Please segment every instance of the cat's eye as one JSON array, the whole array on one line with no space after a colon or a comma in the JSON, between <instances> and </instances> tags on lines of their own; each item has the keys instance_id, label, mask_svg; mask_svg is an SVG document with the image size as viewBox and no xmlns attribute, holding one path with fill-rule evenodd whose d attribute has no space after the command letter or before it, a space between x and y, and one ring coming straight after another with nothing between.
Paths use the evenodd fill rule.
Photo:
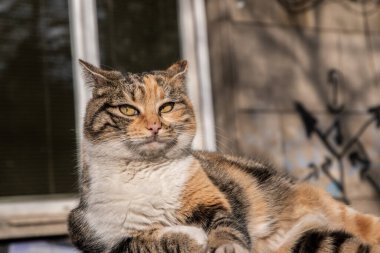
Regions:
<instances>
[{"instance_id":1,"label":"cat's eye","mask_svg":"<svg viewBox=\"0 0 380 253\"><path fill-rule=\"evenodd\" d=\"M130 105L121 105L123 106L119 106L119 109L121 113L127 116L134 116L139 114L139 111L134 107Z\"/></svg>"},{"instance_id":2,"label":"cat's eye","mask_svg":"<svg viewBox=\"0 0 380 253\"><path fill-rule=\"evenodd\" d=\"M160 105L159 112L162 113L167 113L171 111L172 111L172 110L174 106L174 102L170 102L166 103L161 106Z\"/></svg>"}]
</instances>

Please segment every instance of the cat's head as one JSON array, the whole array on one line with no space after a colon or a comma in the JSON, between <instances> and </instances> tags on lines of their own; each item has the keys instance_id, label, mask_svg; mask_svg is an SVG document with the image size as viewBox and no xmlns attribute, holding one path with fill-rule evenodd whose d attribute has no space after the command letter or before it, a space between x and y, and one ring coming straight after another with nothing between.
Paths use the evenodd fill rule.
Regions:
<instances>
[{"instance_id":1,"label":"cat's head","mask_svg":"<svg viewBox=\"0 0 380 253\"><path fill-rule=\"evenodd\" d=\"M187 61L179 61L165 70L142 73L128 73L124 75L117 71L104 70L80 60L87 82L92 88L92 97L87 106L84 127L85 142L101 155L107 155L129 159L155 159L159 157L176 157L188 153L196 130L194 111L186 94L185 81L185 75L187 68Z\"/></svg>"}]
</instances>

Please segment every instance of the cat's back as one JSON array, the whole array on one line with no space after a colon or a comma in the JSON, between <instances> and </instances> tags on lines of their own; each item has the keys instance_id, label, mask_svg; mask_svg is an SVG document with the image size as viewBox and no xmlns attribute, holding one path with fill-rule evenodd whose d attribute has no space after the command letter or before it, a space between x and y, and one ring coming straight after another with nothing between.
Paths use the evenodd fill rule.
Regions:
<instances>
[{"instance_id":1,"label":"cat's back","mask_svg":"<svg viewBox=\"0 0 380 253\"><path fill-rule=\"evenodd\" d=\"M270 190L270 188L279 187L291 188L294 184L292 178L281 172L265 161L258 159L249 159L215 152L195 151L194 150L193 155L199 162L202 168L210 178L214 178L216 180L226 180L234 178L236 179L238 183L247 183L257 185L263 189Z\"/></svg>"}]
</instances>

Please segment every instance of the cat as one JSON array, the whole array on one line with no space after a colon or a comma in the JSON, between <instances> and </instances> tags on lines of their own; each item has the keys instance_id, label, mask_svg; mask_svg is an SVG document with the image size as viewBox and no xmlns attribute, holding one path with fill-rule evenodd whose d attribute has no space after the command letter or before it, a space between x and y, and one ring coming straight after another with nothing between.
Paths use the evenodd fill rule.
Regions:
<instances>
[{"instance_id":1,"label":"cat","mask_svg":"<svg viewBox=\"0 0 380 253\"><path fill-rule=\"evenodd\" d=\"M331 253L335 252L356 253L380 252L380 219L370 215L362 214L335 200L327 192L305 183L299 183L263 162L210 152L192 151L191 146L196 130L195 115L190 101L186 94L185 79L187 67L187 61L179 61L163 71L154 71L138 74L104 70L80 60L87 83L92 87L92 97L88 103L84 123L84 134L81 157L80 182L80 203L69 215L69 232L72 242L84 252L132 253L136 252L233 253L302 253Z\"/></svg>"}]
</instances>

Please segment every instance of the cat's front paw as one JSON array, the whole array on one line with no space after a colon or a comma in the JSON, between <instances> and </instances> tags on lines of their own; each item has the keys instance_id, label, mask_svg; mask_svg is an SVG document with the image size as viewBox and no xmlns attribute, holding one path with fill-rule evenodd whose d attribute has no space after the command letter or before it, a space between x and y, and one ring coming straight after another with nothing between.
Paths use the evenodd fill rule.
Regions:
<instances>
[{"instance_id":1,"label":"cat's front paw","mask_svg":"<svg viewBox=\"0 0 380 253\"><path fill-rule=\"evenodd\" d=\"M230 244L225 244L221 246L218 247L215 251L215 253L249 253L251 252L247 249L237 244L232 243Z\"/></svg>"},{"instance_id":2,"label":"cat's front paw","mask_svg":"<svg viewBox=\"0 0 380 253\"><path fill-rule=\"evenodd\" d=\"M164 243L163 248L165 248L166 252L201 253L207 253L208 240L207 235L202 229L196 227L190 226L174 226L172 227L167 227L161 230L161 234Z\"/></svg>"}]
</instances>

